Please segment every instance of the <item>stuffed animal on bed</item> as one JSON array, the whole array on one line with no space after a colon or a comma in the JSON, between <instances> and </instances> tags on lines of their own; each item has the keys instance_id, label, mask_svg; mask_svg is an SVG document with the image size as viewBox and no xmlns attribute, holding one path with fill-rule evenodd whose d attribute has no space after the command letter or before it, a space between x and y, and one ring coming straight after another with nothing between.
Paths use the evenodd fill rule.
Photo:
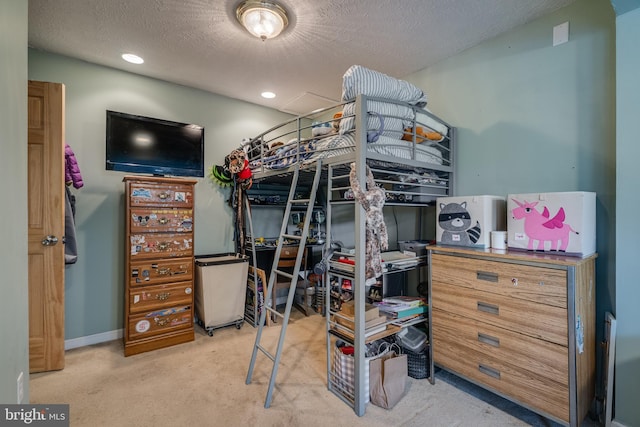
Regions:
<instances>
[{"instance_id":1,"label":"stuffed animal on bed","mask_svg":"<svg viewBox=\"0 0 640 427\"><path fill-rule=\"evenodd\" d=\"M338 112L333 115L333 119L332 125L336 133L337 131L338 133L340 122L341 117L342 119L343 113L344 112Z\"/></svg>"},{"instance_id":2,"label":"stuffed animal on bed","mask_svg":"<svg viewBox=\"0 0 640 427\"><path fill-rule=\"evenodd\" d=\"M418 126L416 128L416 143L421 143L425 141L437 142L442 141L443 137L440 133ZM413 141L413 132L412 128L405 128L404 133L401 139L408 141Z\"/></svg>"},{"instance_id":3,"label":"stuffed animal on bed","mask_svg":"<svg viewBox=\"0 0 640 427\"><path fill-rule=\"evenodd\" d=\"M383 188L376 186L373 175L369 167L366 165L367 176L366 187L366 191L363 191L356 177L356 167L355 163L351 163L350 182L354 195L356 201L362 205L366 213L366 230L365 234L366 250L365 271L366 285L371 285L375 283L377 278L382 275L382 263L381 252L388 249L388 237L387 230L382 211L385 201L385 191Z\"/></svg>"},{"instance_id":4,"label":"stuffed animal on bed","mask_svg":"<svg viewBox=\"0 0 640 427\"><path fill-rule=\"evenodd\" d=\"M265 157L268 157L276 155L277 153L278 148L283 146L285 144L281 141L273 141L267 144L268 150L265 154Z\"/></svg>"}]
</instances>

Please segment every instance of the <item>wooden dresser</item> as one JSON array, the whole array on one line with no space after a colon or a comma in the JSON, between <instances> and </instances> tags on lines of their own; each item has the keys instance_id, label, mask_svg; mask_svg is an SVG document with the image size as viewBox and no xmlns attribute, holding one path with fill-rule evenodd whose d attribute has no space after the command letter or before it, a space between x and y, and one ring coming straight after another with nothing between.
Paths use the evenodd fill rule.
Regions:
<instances>
[{"instance_id":1,"label":"wooden dresser","mask_svg":"<svg viewBox=\"0 0 640 427\"><path fill-rule=\"evenodd\" d=\"M435 364L549 418L566 425L579 426L591 407L595 393L595 255L585 259L514 251L438 247L431 248L429 254L432 303L432 332L433 356Z\"/></svg>"},{"instance_id":2,"label":"wooden dresser","mask_svg":"<svg viewBox=\"0 0 640 427\"><path fill-rule=\"evenodd\" d=\"M125 216L126 229L125 248L125 293L124 352L127 356L194 340L193 303L194 255L193 251L194 235L194 187L196 180L172 178L128 176L124 177L126 209Z\"/></svg>"}]
</instances>

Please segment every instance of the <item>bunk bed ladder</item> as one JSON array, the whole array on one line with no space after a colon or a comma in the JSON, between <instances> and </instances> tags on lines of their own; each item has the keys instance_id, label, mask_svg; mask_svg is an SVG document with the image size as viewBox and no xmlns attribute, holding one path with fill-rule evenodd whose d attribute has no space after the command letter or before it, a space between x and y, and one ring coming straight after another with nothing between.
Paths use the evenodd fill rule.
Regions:
<instances>
[{"instance_id":1,"label":"bunk bed ladder","mask_svg":"<svg viewBox=\"0 0 640 427\"><path fill-rule=\"evenodd\" d=\"M304 252L306 248L306 244L317 191L321 174L321 161L317 160L316 169L310 194L308 199L296 199L299 176L299 163L294 172L279 238L276 247L273 264L265 296L266 304L260 315L259 325L246 380L246 384L250 384L251 382L258 351L259 350L273 362L272 370L264 407L269 408L271 403L273 391L283 347L287 328L296 289L297 281ZM270 313L283 318L275 355L261 345L261 337L268 313ZM292 240L298 242L297 258L292 273L277 269L282 249L285 240ZM275 301L272 301L272 291L278 276L290 279L289 291L284 314L279 313L276 309ZM287 227L291 212L293 206L306 206L306 211L300 236L287 234Z\"/></svg>"}]
</instances>

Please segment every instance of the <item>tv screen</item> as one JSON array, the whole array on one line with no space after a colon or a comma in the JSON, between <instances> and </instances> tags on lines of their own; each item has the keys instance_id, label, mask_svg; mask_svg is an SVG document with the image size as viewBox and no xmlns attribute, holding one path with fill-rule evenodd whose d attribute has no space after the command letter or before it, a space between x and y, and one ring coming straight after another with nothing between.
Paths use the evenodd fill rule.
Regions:
<instances>
[{"instance_id":1,"label":"tv screen","mask_svg":"<svg viewBox=\"0 0 640 427\"><path fill-rule=\"evenodd\" d=\"M107 110L106 125L106 170L161 175L204 177L204 128L198 125L181 123Z\"/></svg>"}]
</instances>

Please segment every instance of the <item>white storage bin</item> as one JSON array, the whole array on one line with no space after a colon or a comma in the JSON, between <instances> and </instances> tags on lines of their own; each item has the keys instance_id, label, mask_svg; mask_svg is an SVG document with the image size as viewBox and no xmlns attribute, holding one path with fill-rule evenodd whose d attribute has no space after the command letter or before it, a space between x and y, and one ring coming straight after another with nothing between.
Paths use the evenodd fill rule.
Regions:
<instances>
[{"instance_id":1,"label":"white storage bin","mask_svg":"<svg viewBox=\"0 0 640 427\"><path fill-rule=\"evenodd\" d=\"M194 301L198 322L211 336L214 329L234 324L238 329L243 325L248 271L248 257L240 254L227 253L221 254L195 256L195 290Z\"/></svg>"},{"instance_id":2,"label":"white storage bin","mask_svg":"<svg viewBox=\"0 0 640 427\"><path fill-rule=\"evenodd\" d=\"M486 248L490 247L490 232L494 230L506 230L506 204L505 197L489 195L461 196L437 198L436 212L437 216L436 223L436 242L442 244Z\"/></svg>"},{"instance_id":3,"label":"white storage bin","mask_svg":"<svg viewBox=\"0 0 640 427\"><path fill-rule=\"evenodd\" d=\"M585 257L595 253L596 247L596 194L592 192L557 192L549 193L509 194L507 203L508 213L508 248L544 252L552 252L567 255Z\"/></svg>"}]
</instances>

